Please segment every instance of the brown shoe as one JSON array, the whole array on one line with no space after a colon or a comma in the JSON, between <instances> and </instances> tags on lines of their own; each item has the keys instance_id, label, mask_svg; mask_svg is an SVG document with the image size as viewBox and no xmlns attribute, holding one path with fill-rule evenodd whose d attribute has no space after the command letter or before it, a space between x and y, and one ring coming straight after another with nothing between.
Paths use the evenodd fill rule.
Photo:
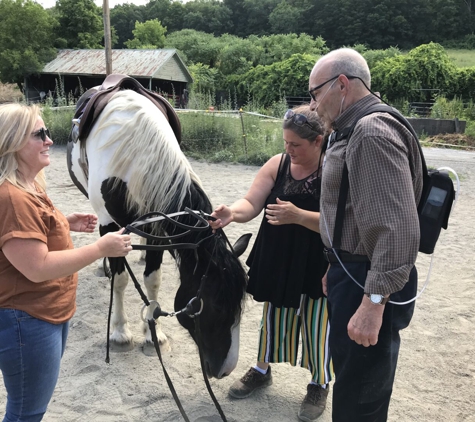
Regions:
<instances>
[{"instance_id":1,"label":"brown shoe","mask_svg":"<svg viewBox=\"0 0 475 422\"><path fill-rule=\"evenodd\" d=\"M308 422L314 422L320 417L323 412L325 408L328 394L330 388L328 384L326 389L324 389L319 385L312 384L308 384L307 389L307 394L304 399L301 406L299 411L298 416L301 421Z\"/></svg>"},{"instance_id":2,"label":"brown shoe","mask_svg":"<svg viewBox=\"0 0 475 422\"><path fill-rule=\"evenodd\" d=\"M260 388L266 387L272 384L272 380L271 367L269 366L266 374L262 374L258 371L252 367L248 370L246 374L239 380L235 381L232 385L229 390L229 395L233 397L238 399L242 399L247 397L251 395L254 391Z\"/></svg>"}]
</instances>

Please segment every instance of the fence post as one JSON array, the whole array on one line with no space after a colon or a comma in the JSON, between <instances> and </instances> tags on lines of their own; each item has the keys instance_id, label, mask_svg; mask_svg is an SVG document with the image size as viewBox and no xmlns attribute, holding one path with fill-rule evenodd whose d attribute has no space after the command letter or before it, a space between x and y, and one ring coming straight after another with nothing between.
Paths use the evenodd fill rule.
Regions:
<instances>
[{"instance_id":1,"label":"fence post","mask_svg":"<svg viewBox=\"0 0 475 422\"><path fill-rule=\"evenodd\" d=\"M454 119L455 131L455 133L460 133L460 125L459 120L456 116Z\"/></svg>"},{"instance_id":2,"label":"fence post","mask_svg":"<svg viewBox=\"0 0 475 422\"><path fill-rule=\"evenodd\" d=\"M243 118L243 111L241 107L239 110L239 112L241 121L242 129L243 134L242 135L244 144L245 154L246 162L248 158L247 143L245 130Z\"/></svg>"}]
</instances>

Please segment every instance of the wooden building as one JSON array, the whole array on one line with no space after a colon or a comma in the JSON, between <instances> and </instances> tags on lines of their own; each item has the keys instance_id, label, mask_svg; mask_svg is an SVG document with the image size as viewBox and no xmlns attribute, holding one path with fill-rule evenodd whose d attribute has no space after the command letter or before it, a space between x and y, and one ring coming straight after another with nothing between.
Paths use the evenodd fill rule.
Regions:
<instances>
[{"instance_id":1,"label":"wooden building","mask_svg":"<svg viewBox=\"0 0 475 422\"><path fill-rule=\"evenodd\" d=\"M28 102L38 102L49 96L56 98L58 94L67 98L72 96L77 99L83 92L92 87L101 85L106 75L106 69L105 50L59 50L57 57L46 65L40 74L25 78L25 97ZM174 98L176 107L178 107L180 99L186 97L188 84L193 82L191 75L175 49L158 49L148 50L116 49L112 51L112 73L124 74L135 78L146 88L156 91L169 98Z\"/></svg>"}]
</instances>

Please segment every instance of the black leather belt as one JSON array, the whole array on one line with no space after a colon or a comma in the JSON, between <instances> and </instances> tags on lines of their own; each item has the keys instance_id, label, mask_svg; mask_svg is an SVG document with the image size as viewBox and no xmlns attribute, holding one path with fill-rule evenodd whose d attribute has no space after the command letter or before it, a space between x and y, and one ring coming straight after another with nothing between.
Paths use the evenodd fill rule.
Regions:
<instances>
[{"instance_id":1,"label":"black leather belt","mask_svg":"<svg viewBox=\"0 0 475 422\"><path fill-rule=\"evenodd\" d=\"M359 263L370 262L369 258L365 255L361 255L351 254L345 251L337 251L339 257L341 262L352 263ZM325 259L330 263L338 263L339 261L334 252L330 249L325 248L324 253Z\"/></svg>"}]
</instances>

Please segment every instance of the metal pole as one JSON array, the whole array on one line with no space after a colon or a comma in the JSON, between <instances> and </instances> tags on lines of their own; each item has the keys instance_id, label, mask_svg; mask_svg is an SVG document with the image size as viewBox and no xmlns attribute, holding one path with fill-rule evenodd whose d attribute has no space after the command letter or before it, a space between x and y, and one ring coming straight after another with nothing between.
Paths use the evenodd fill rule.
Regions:
<instances>
[{"instance_id":1,"label":"metal pole","mask_svg":"<svg viewBox=\"0 0 475 422\"><path fill-rule=\"evenodd\" d=\"M110 17L109 10L109 0L103 0L103 9L104 31L104 42L105 46L106 64L106 75L110 75L112 72L112 62L111 39Z\"/></svg>"}]
</instances>

